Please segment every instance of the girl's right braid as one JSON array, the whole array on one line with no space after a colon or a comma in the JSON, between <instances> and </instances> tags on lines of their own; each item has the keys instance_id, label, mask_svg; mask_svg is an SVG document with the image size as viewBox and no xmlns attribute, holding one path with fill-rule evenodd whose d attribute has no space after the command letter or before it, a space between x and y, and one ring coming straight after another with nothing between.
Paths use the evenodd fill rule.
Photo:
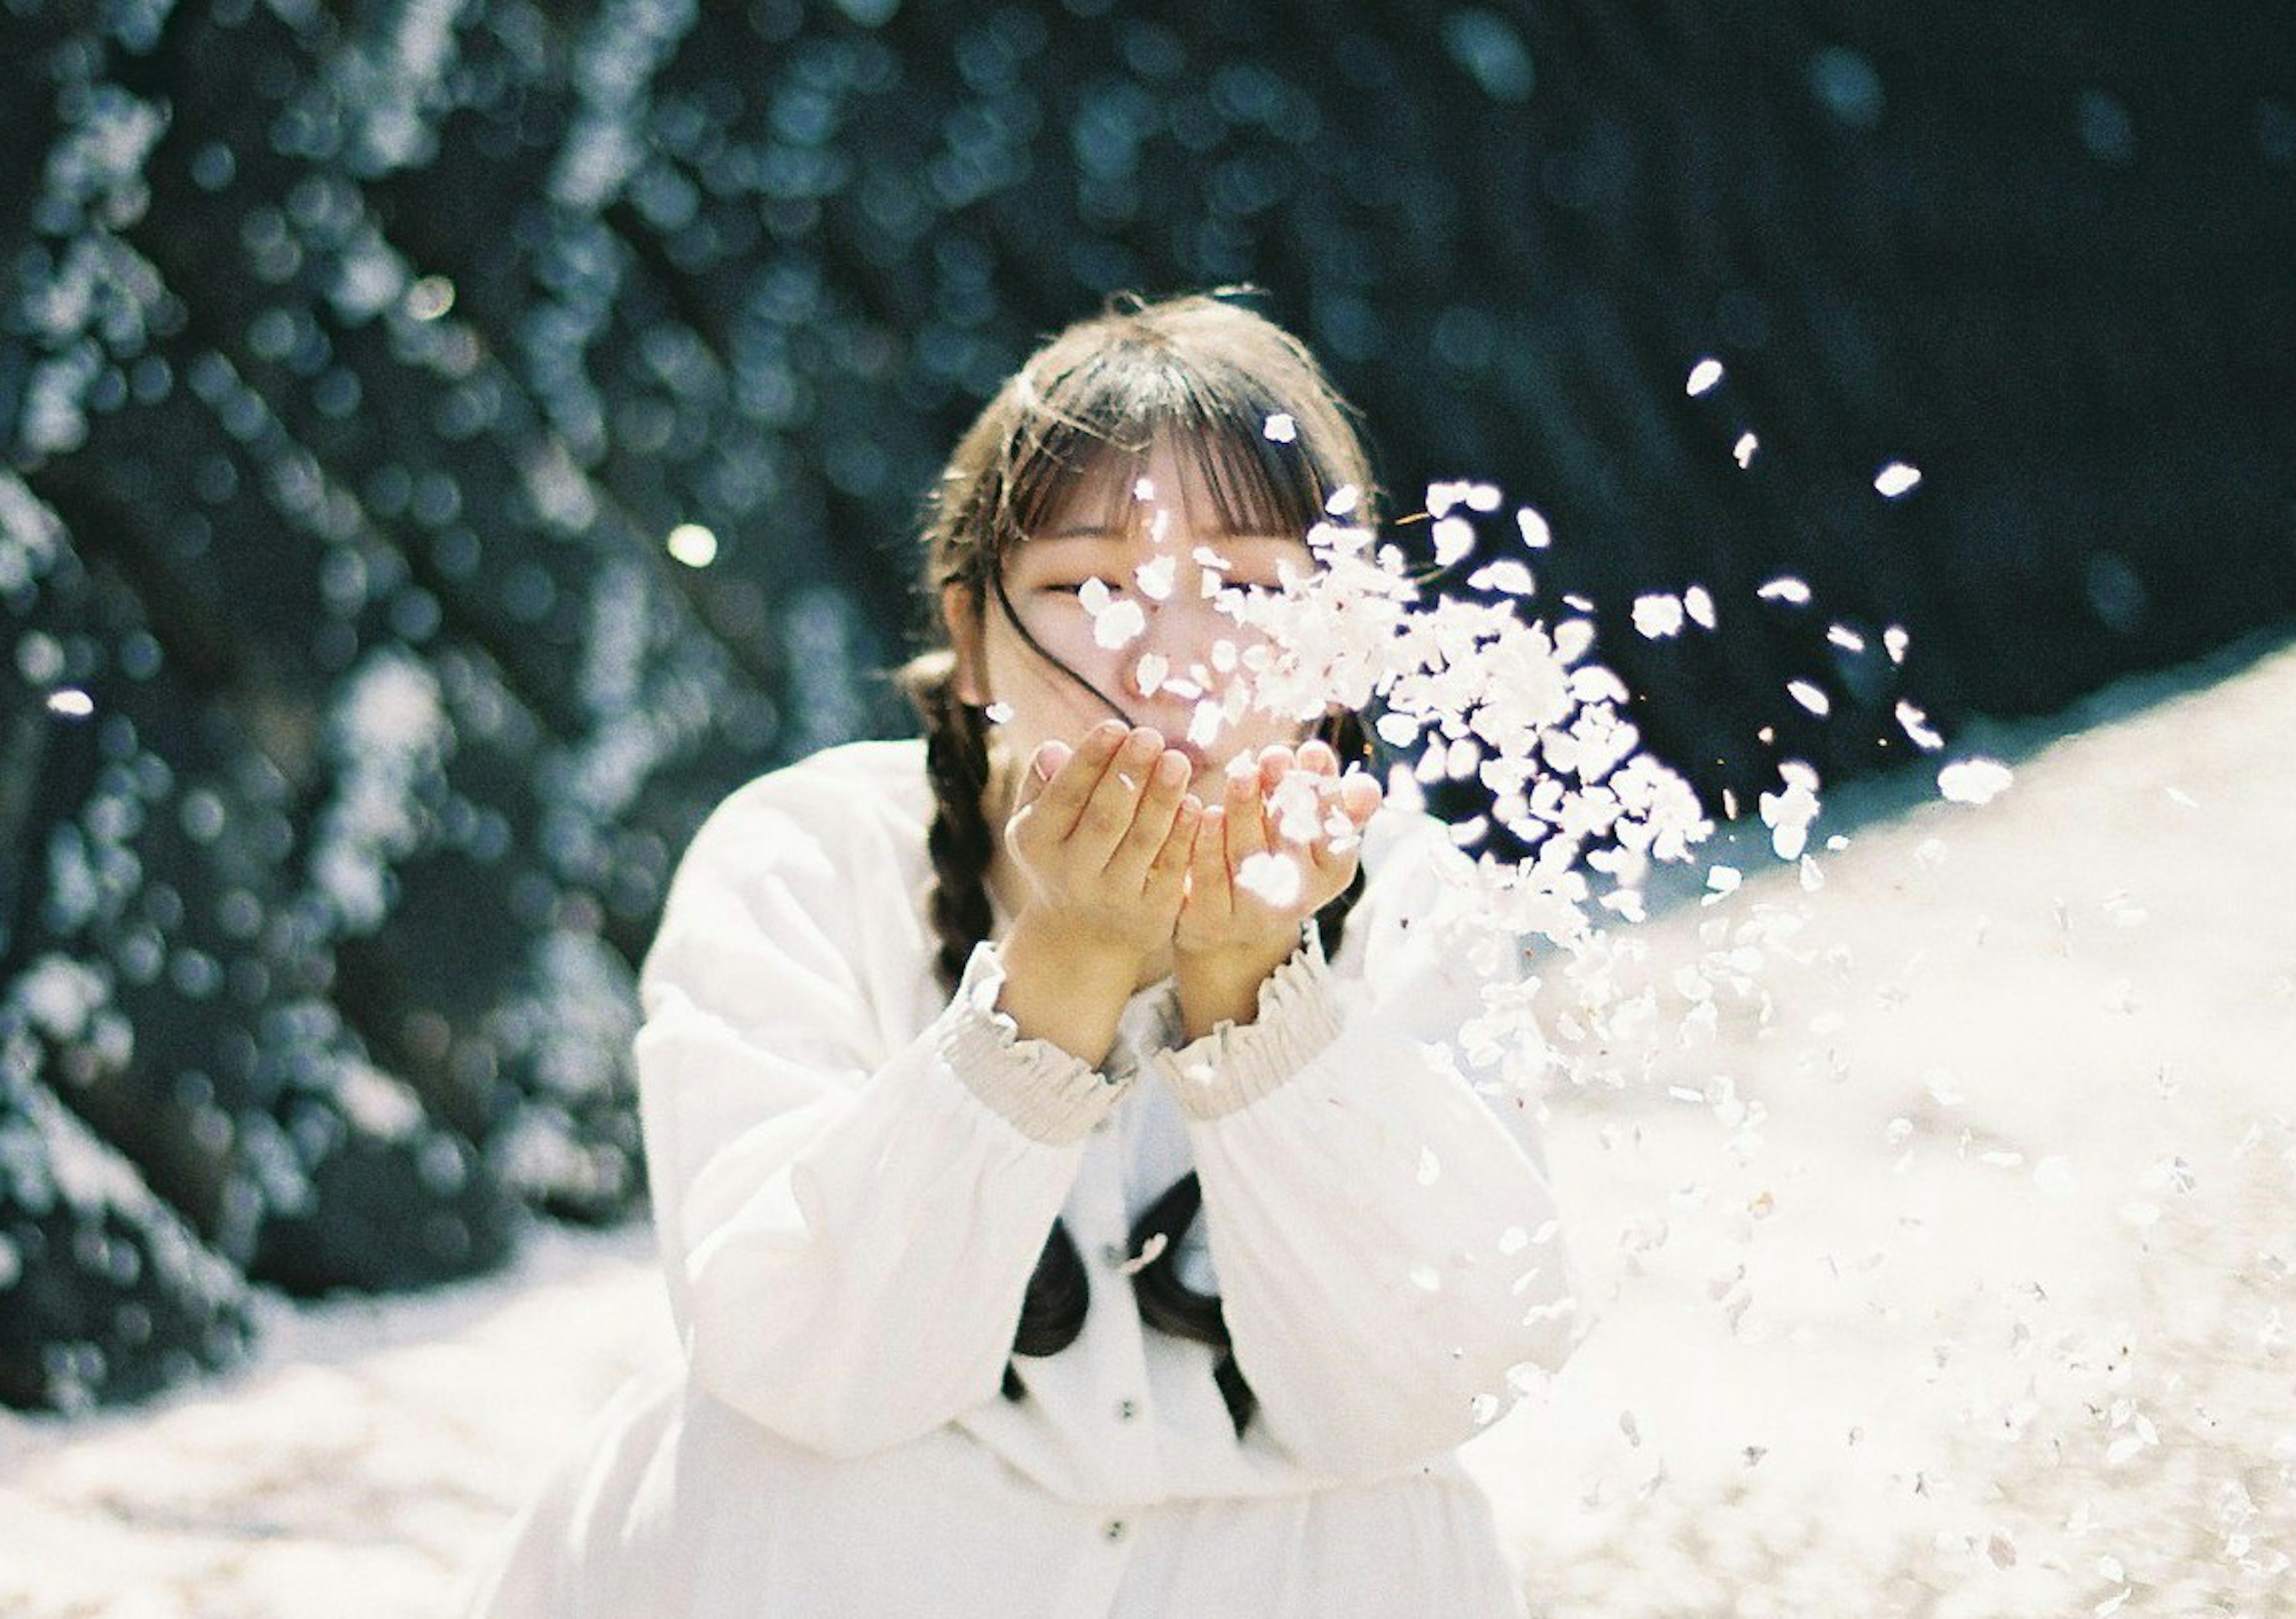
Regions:
<instances>
[{"instance_id":1,"label":"girl's right braid","mask_svg":"<svg viewBox=\"0 0 2296 1619\"><path fill-rule=\"evenodd\" d=\"M926 722L927 765L937 804L927 842L935 876L929 911L939 944L935 961L945 987L954 992L975 948L988 937L994 925L985 878L995 849L994 834L983 805L988 771L985 728L981 713L956 699L953 674L936 679L918 694ZM1049 1356L1067 1348L1080 1333L1089 1304L1089 1286L1082 1258L1063 1223L1055 1219L1026 1288L1013 1346L1014 1354ZM1009 1361L1001 1385L1006 1399L1022 1399L1027 1389Z\"/></svg>"},{"instance_id":2,"label":"girl's right braid","mask_svg":"<svg viewBox=\"0 0 2296 1619\"><path fill-rule=\"evenodd\" d=\"M935 793L936 809L927 838L935 879L930 900L930 916L939 939L936 965L946 989L955 989L975 947L988 937L994 922L985 879L996 844L983 805L988 776L986 736L981 714L955 697L953 671L923 692L928 773Z\"/></svg>"}]
</instances>

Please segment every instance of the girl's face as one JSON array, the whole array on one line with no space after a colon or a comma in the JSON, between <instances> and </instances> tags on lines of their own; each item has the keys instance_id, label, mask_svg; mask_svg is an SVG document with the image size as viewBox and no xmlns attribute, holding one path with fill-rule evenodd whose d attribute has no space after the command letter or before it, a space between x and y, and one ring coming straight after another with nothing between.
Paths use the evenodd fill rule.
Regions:
<instances>
[{"instance_id":1,"label":"girl's face","mask_svg":"<svg viewBox=\"0 0 2296 1619\"><path fill-rule=\"evenodd\" d=\"M1305 572L1312 560L1302 536L1221 532L1201 470L1160 443L1142 464L1111 455L1108 475L1086 477L1004 560L1004 582L1015 615L1046 652L1120 705L1132 723L1155 728L1193 760L1198 794L1232 757L1301 737L1297 723L1252 707L1213 730L1199 705L1218 701L1243 678L1240 656L1256 637L1219 609L1211 592L1277 588L1283 568ZM1074 744L1111 713L1090 690L1029 647L992 598L978 614L964 586L952 586L947 615L956 642L958 697L990 709L997 766L1004 780L1047 739Z\"/></svg>"}]
</instances>

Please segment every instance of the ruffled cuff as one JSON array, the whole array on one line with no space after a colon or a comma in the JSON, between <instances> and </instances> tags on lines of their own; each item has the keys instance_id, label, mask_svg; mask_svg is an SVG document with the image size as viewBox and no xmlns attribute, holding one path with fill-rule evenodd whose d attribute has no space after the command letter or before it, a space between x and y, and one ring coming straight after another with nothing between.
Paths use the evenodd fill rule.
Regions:
<instances>
[{"instance_id":1,"label":"ruffled cuff","mask_svg":"<svg viewBox=\"0 0 2296 1619\"><path fill-rule=\"evenodd\" d=\"M949 1009L939 1022L939 1052L957 1077L980 1102L1027 1136L1048 1145L1063 1146L1083 1140L1128 1091L1129 1082L1111 1082L1070 1052L1046 1041L1022 1037L1014 1020L996 1006L1005 980L1002 964L991 944L984 943L975 948Z\"/></svg>"},{"instance_id":2,"label":"ruffled cuff","mask_svg":"<svg viewBox=\"0 0 2296 1619\"><path fill-rule=\"evenodd\" d=\"M1246 1025L1226 1020L1188 1045L1158 1054L1155 1059L1181 1108L1191 1117L1208 1121L1232 1113L1286 1083L1338 1035L1342 1021L1330 969L1312 926L1304 930L1302 946L1260 984L1254 1018Z\"/></svg>"}]
</instances>

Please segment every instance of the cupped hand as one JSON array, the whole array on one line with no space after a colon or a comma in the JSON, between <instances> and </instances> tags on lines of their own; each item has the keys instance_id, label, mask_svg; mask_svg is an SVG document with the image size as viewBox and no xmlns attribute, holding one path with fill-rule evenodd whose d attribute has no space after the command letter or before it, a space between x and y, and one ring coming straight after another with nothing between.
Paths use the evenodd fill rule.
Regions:
<instances>
[{"instance_id":1,"label":"cupped hand","mask_svg":"<svg viewBox=\"0 0 2296 1619\"><path fill-rule=\"evenodd\" d=\"M1016 918L1085 949L1142 959L1172 942L1201 808L1188 789L1192 769L1186 755L1168 748L1158 731L1108 721L1092 730L1073 751L1059 741L1045 742L1027 766L1004 835L1007 852L1024 885Z\"/></svg>"},{"instance_id":2,"label":"cupped hand","mask_svg":"<svg viewBox=\"0 0 2296 1619\"><path fill-rule=\"evenodd\" d=\"M1275 745L1229 774L1220 802L1203 810L1187 867L1187 891L1172 938L1184 967L1191 957L1227 957L1254 963L1262 974L1292 953L1302 922L1348 887L1357 868L1359 836L1384 796L1374 778L1358 772L1341 776L1336 754L1320 740L1293 748Z\"/></svg>"}]
</instances>

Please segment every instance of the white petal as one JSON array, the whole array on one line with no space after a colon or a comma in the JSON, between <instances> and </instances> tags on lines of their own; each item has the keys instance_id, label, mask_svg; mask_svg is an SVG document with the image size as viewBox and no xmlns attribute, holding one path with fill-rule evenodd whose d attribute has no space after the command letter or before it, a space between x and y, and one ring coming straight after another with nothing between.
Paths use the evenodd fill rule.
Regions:
<instances>
[{"instance_id":1,"label":"white petal","mask_svg":"<svg viewBox=\"0 0 2296 1619\"><path fill-rule=\"evenodd\" d=\"M1636 597L1632 609L1633 622L1638 633L1649 639L1669 638L1678 634L1685 621L1685 608L1682 600L1669 593L1652 593Z\"/></svg>"},{"instance_id":2,"label":"white petal","mask_svg":"<svg viewBox=\"0 0 2296 1619\"><path fill-rule=\"evenodd\" d=\"M1297 863L1292 857L1276 852L1262 851L1247 857L1239 868L1235 879L1236 886L1281 910L1296 903L1303 885L1303 876Z\"/></svg>"},{"instance_id":3,"label":"white petal","mask_svg":"<svg viewBox=\"0 0 2296 1619\"><path fill-rule=\"evenodd\" d=\"M1925 713L1909 701L1900 699L1895 706L1895 715L1900 726L1908 737L1924 750L1934 750L1943 746L1943 737L1927 724Z\"/></svg>"},{"instance_id":4,"label":"white petal","mask_svg":"<svg viewBox=\"0 0 2296 1619\"><path fill-rule=\"evenodd\" d=\"M2013 781L2013 772L1998 761L1980 756L1957 761L1940 769L1938 779L1940 795L1948 800L1973 805L1986 804L2006 789Z\"/></svg>"},{"instance_id":5,"label":"white petal","mask_svg":"<svg viewBox=\"0 0 2296 1619\"><path fill-rule=\"evenodd\" d=\"M1495 591L1511 595L1528 596L1536 593L1535 581L1528 568L1519 561L1505 560L1487 565L1470 576L1468 583L1472 588Z\"/></svg>"},{"instance_id":6,"label":"white petal","mask_svg":"<svg viewBox=\"0 0 2296 1619\"><path fill-rule=\"evenodd\" d=\"M1137 568L1135 576L1142 593L1152 600L1160 601L1168 599L1172 593L1177 568L1177 558L1168 554L1159 556Z\"/></svg>"},{"instance_id":7,"label":"white petal","mask_svg":"<svg viewBox=\"0 0 2296 1619\"><path fill-rule=\"evenodd\" d=\"M1145 630L1144 615L1138 603L1129 601L1113 601L1095 618L1095 641L1097 645L1111 650L1121 648L1139 637Z\"/></svg>"},{"instance_id":8,"label":"white petal","mask_svg":"<svg viewBox=\"0 0 2296 1619\"><path fill-rule=\"evenodd\" d=\"M1899 461L1891 461L1878 471L1874 480L1874 488L1886 498L1897 498L1911 491L1921 481L1922 474L1916 468Z\"/></svg>"}]
</instances>

